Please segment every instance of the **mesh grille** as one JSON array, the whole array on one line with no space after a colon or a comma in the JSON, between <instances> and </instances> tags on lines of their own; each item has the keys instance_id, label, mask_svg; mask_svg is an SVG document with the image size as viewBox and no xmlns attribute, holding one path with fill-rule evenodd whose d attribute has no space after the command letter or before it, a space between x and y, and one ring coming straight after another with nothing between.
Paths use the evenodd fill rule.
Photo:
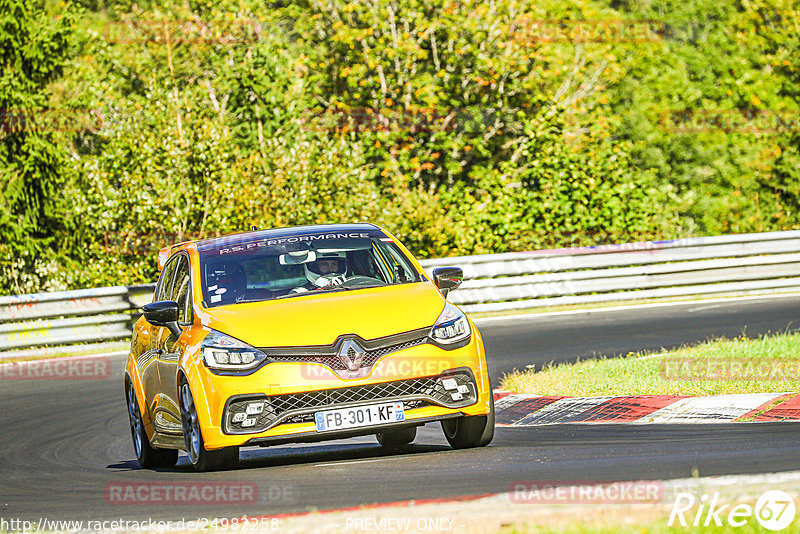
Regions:
<instances>
[{"instance_id":1,"label":"mesh grille","mask_svg":"<svg viewBox=\"0 0 800 534\"><path fill-rule=\"evenodd\" d=\"M224 428L231 433L249 433L262 431L281 422L300 422L313 421L313 414L317 411L337 408L341 406L402 399L406 409L416 408L424 405L437 404L452 408L470 405L477 401L477 390L471 375L466 372L457 372L438 376L419 378L325 390L271 396L257 395L238 398L229 403L226 411ZM453 390L444 390L443 378L453 378L458 386L467 386L469 392L455 402L452 397ZM247 416L248 422L247 426L242 426L241 421L233 421L233 416L238 413L241 417L248 407L261 406L259 413Z\"/></svg>"},{"instance_id":2,"label":"mesh grille","mask_svg":"<svg viewBox=\"0 0 800 534\"><path fill-rule=\"evenodd\" d=\"M347 369L345 365L336 354L305 355L281 354L269 353L270 360L277 362L304 363L320 363L326 365L336 371L343 371ZM382 357L391 353L406 349L426 343L427 337L421 337L419 338L371 350L365 350L361 365L361 368L370 368ZM351 347L348 351L349 358L354 359L356 355L355 351Z\"/></svg>"},{"instance_id":3,"label":"mesh grille","mask_svg":"<svg viewBox=\"0 0 800 534\"><path fill-rule=\"evenodd\" d=\"M366 350L363 361L362 366L367 367L371 367L380 358L388 354L423 344L428 340L424 337L417 339L394 345L373 350Z\"/></svg>"},{"instance_id":4,"label":"mesh grille","mask_svg":"<svg viewBox=\"0 0 800 534\"><path fill-rule=\"evenodd\" d=\"M270 402L278 415L284 412L296 410L314 409L331 406L415 395L431 395L435 392L436 381L435 377L416 379L352 387L275 396L270 398Z\"/></svg>"}]
</instances>

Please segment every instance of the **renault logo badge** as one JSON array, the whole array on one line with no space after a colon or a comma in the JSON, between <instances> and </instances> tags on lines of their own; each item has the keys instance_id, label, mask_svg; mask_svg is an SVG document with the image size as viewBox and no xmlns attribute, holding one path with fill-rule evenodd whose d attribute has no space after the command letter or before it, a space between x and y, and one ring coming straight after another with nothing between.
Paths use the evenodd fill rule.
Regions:
<instances>
[{"instance_id":1,"label":"renault logo badge","mask_svg":"<svg viewBox=\"0 0 800 534\"><path fill-rule=\"evenodd\" d=\"M339 348L337 354L339 358L349 371L356 371L360 368L365 352L363 348L355 341L351 339L345 339Z\"/></svg>"}]
</instances>

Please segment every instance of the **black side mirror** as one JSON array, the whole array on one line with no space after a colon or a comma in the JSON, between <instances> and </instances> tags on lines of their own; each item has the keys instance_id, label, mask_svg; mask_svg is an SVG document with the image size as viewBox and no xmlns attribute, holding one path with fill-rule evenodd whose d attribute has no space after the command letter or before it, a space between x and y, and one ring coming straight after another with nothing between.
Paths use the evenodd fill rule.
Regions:
<instances>
[{"instance_id":1,"label":"black side mirror","mask_svg":"<svg viewBox=\"0 0 800 534\"><path fill-rule=\"evenodd\" d=\"M178 304L173 301L160 301L144 305L142 309L144 313L145 320L153 326L167 327L176 338L182 333L182 329L178 325Z\"/></svg>"},{"instance_id":2,"label":"black side mirror","mask_svg":"<svg viewBox=\"0 0 800 534\"><path fill-rule=\"evenodd\" d=\"M457 267L438 267L433 270L433 280L435 284L442 292L446 298L449 292L459 287L463 280L463 272L461 268Z\"/></svg>"}]
</instances>

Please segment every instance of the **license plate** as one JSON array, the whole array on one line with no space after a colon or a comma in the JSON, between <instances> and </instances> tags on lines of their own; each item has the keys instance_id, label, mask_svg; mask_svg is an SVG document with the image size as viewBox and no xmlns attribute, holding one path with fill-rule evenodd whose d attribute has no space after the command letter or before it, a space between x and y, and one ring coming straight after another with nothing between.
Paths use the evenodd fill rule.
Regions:
<instances>
[{"instance_id":1,"label":"license plate","mask_svg":"<svg viewBox=\"0 0 800 534\"><path fill-rule=\"evenodd\" d=\"M405 420L404 407L403 401L370 405L315 412L316 427L319 432L401 422Z\"/></svg>"}]
</instances>

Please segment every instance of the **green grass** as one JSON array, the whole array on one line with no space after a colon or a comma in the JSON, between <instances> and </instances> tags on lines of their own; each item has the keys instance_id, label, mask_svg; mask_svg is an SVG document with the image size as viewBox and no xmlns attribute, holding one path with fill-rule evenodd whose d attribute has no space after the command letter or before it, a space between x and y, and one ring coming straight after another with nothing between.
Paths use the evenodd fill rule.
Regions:
<instances>
[{"instance_id":1,"label":"green grass","mask_svg":"<svg viewBox=\"0 0 800 534\"><path fill-rule=\"evenodd\" d=\"M707 395L736 393L787 392L800 391L800 332L750 339L742 337L732 339L720 339L666 353L654 354L629 353L626 357L593 359L570 364L548 365L541 369L531 369L513 372L503 378L501 386L507 390L522 393L573 396L636 395L672 394L679 395Z\"/></svg>"}]
</instances>

